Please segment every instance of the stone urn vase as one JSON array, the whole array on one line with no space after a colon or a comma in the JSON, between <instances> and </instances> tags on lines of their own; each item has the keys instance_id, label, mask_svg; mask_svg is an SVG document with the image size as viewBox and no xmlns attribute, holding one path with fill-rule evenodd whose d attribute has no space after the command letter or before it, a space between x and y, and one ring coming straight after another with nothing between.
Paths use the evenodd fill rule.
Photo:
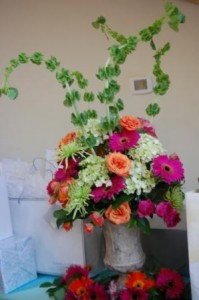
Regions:
<instances>
[{"instance_id":1,"label":"stone urn vase","mask_svg":"<svg viewBox=\"0 0 199 300\"><path fill-rule=\"evenodd\" d=\"M117 271L119 274L119 278L117 284L118 289L122 289L124 285L124 280L129 272L140 269L144 265L145 259L145 255L142 248L140 234L140 230L137 228L129 228L124 224L116 225L106 220L103 227L103 231L105 242L105 251L104 264L110 269Z\"/></svg>"}]
</instances>

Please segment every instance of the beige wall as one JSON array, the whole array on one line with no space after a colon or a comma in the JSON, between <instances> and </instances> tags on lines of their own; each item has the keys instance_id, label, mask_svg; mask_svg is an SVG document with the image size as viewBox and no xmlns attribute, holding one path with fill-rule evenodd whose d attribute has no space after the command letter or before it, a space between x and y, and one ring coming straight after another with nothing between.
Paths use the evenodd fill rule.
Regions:
<instances>
[{"instance_id":1,"label":"beige wall","mask_svg":"<svg viewBox=\"0 0 199 300\"><path fill-rule=\"evenodd\" d=\"M100 15L104 15L112 27L128 35L137 34L139 30L148 25L162 13L164 1L160 0L59 0L15 0L0 0L0 82L2 81L4 68L9 59L17 56L20 52L24 51L30 54L36 51L42 51L47 57L53 55L58 57L61 61L63 66L71 70L79 69L89 79L91 88L97 92L101 87L95 76L98 66L103 65L108 57L107 49L110 44L102 34L91 26L91 22ZM163 61L165 69L170 75L172 82L169 92L161 100L161 113L154 122L160 139L169 152L177 152L183 160L186 171L186 190L196 188L199 175L198 135L199 121L199 100L198 96L199 74L199 6L177 0L174 1L187 16L187 23L182 26L179 35L165 28L158 40L159 46L168 41L172 43L172 48ZM14 102L8 101L5 97L0 99L0 158L20 158L31 161L35 156L45 156L45 150L54 148L58 141L67 131L72 129L70 122L70 112L62 104L65 92L57 83L52 74L43 68L32 65L24 65L14 73L11 79L11 84L19 89L20 97ZM129 81L131 77L151 75L152 53L148 46L140 45L137 52L130 57L127 63L123 68L123 73L120 79L122 87L120 95L126 102L126 112L139 116L145 116L145 108L148 102L152 100L153 95L137 96L132 95Z\"/></svg>"}]
</instances>

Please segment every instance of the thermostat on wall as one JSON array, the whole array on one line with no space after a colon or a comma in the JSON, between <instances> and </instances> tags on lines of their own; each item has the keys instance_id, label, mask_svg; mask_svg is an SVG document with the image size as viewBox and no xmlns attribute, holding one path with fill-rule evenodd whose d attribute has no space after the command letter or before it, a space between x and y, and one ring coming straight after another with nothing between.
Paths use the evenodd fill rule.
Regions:
<instances>
[{"instance_id":1,"label":"thermostat on wall","mask_svg":"<svg viewBox=\"0 0 199 300\"><path fill-rule=\"evenodd\" d=\"M133 92L133 94L145 94L152 93L153 89L153 78L150 76L146 77L142 77L136 78L131 79L131 84Z\"/></svg>"}]
</instances>

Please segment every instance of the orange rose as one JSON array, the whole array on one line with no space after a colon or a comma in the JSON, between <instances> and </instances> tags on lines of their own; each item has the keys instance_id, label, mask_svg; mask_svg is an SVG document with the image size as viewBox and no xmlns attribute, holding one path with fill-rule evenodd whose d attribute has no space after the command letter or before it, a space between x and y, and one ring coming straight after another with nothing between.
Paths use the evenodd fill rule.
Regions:
<instances>
[{"instance_id":1,"label":"orange rose","mask_svg":"<svg viewBox=\"0 0 199 300\"><path fill-rule=\"evenodd\" d=\"M132 116L126 115L128 116L122 116L124 117L120 118L120 125L124 128L129 131L135 130L141 128L141 124L140 120Z\"/></svg>"},{"instance_id":2,"label":"orange rose","mask_svg":"<svg viewBox=\"0 0 199 300\"><path fill-rule=\"evenodd\" d=\"M121 205L115 210L112 207L112 205L109 206L105 213L105 217L110 221L115 224L119 225L120 224L125 224L129 222L130 221L131 211L130 207L128 202L125 202Z\"/></svg>"},{"instance_id":3,"label":"orange rose","mask_svg":"<svg viewBox=\"0 0 199 300\"><path fill-rule=\"evenodd\" d=\"M108 170L120 176L125 177L129 175L129 171L131 166L131 160L125 155L118 152L113 152L115 153L111 153L106 156L106 163Z\"/></svg>"},{"instance_id":4,"label":"orange rose","mask_svg":"<svg viewBox=\"0 0 199 300\"><path fill-rule=\"evenodd\" d=\"M74 141L75 137L76 139L76 134L75 132L71 132L67 134L66 135L66 136L62 138L60 142L59 143L58 148L59 148L64 145L66 145L71 142Z\"/></svg>"},{"instance_id":5,"label":"orange rose","mask_svg":"<svg viewBox=\"0 0 199 300\"><path fill-rule=\"evenodd\" d=\"M74 182L74 180L72 177L71 179L61 183L58 194L58 200L62 205L64 208L67 202L68 202L69 198L68 189L69 191L69 185Z\"/></svg>"}]
</instances>

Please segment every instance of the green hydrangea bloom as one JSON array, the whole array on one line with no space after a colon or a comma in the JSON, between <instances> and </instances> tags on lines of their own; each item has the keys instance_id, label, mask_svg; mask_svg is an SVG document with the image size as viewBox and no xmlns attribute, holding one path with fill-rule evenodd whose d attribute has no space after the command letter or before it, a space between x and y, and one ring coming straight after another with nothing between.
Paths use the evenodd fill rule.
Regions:
<instances>
[{"instance_id":1,"label":"green hydrangea bloom","mask_svg":"<svg viewBox=\"0 0 199 300\"><path fill-rule=\"evenodd\" d=\"M94 119L90 118L92 119L88 119L88 121L86 125L84 125L84 131L82 131L80 130L78 134L81 138L82 134L84 136L91 136L95 137L96 141L96 145L98 145L103 142L103 138L106 133L103 129L102 127L99 119Z\"/></svg>"},{"instance_id":2,"label":"green hydrangea bloom","mask_svg":"<svg viewBox=\"0 0 199 300\"><path fill-rule=\"evenodd\" d=\"M95 184L95 186L100 186L103 184L109 185L110 181L108 174L108 171L106 167L105 158L98 156L94 155L90 155L89 157L83 160L80 164L83 168L79 173L79 180L84 184L91 186Z\"/></svg>"},{"instance_id":3,"label":"green hydrangea bloom","mask_svg":"<svg viewBox=\"0 0 199 300\"><path fill-rule=\"evenodd\" d=\"M125 179L126 187L124 191L127 194L132 194L136 193L136 195L141 195L141 193L149 193L155 186L155 180L151 171L147 169L146 165L140 162L134 162L130 171L130 175Z\"/></svg>"},{"instance_id":4,"label":"green hydrangea bloom","mask_svg":"<svg viewBox=\"0 0 199 300\"><path fill-rule=\"evenodd\" d=\"M140 138L136 147L129 150L129 155L133 160L145 162L145 163L150 162L153 158L157 156L157 155L164 154L165 152L161 144L158 139L147 134L141 134Z\"/></svg>"}]
</instances>

